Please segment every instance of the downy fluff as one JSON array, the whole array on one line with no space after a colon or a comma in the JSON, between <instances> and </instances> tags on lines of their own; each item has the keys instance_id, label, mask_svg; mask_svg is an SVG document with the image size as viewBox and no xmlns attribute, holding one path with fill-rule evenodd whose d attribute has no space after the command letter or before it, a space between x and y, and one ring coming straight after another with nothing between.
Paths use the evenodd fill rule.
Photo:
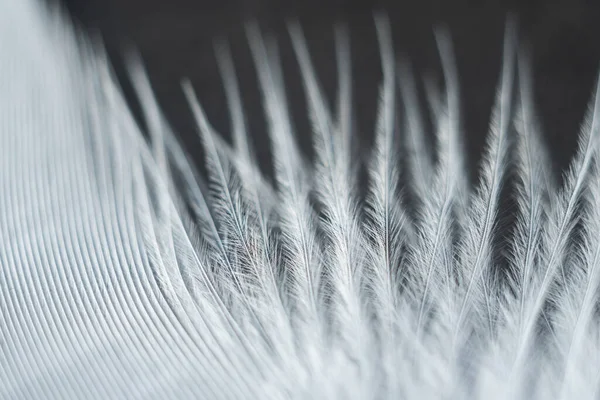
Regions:
<instances>
[{"instance_id":1,"label":"downy fluff","mask_svg":"<svg viewBox=\"0 0 600 400\"><path fill-rule=\"evenodd\" d=\"M600 278L600 171L598 148L600 101L596 88L580 133L579 148L561 185L553 174L536 115L526 54L518 52L513 27L507 26L500 80L477 183L469 184L463 141L458 77L449 36L442 31L435 32L445 80L443 91L428 81L429 112L420 109L411 69L395 59L388 20L380 14L375 20L383 71L373 143L366 165L367 185L360 185L353 125L351 47L345 28L335 29L338 87L334 110L330 108L320 87L300 25L291 24L289 30L305 89L315 154L313 163L300 151L288 108L277 46L251 24L246 28L261 88L273 160L272 180L261 174L246 125L234 64L225 43L216 48L230 112L232 146L211 126L188 81L182 84L203 145L206 174L200 173L160 111L140 62L131 56L129 72L143 108L149 139L140 132L100 48L76 33L62 15L33 0L0 0L0 398L5 399L530 399L596 399L600 394L600 320L598 309ZM430 114L436 144L428 147L425 118ZM513 189L514 209L502 209L506 187ZM515 212L514 223L499 229L500 213Z\"/></svg>"}]
</instances>

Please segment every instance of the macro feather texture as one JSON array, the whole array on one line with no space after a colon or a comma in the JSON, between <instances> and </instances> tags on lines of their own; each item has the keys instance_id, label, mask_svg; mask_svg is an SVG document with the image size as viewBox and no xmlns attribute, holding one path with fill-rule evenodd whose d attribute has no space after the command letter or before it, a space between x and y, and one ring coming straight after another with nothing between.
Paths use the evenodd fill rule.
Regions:
<instances>
[{"instance_id":1,"label":"macro feather texture","mask_svg":"<svg viewBox=\"0 0 600 400\"><path fill-rule=\"evenodd\" d=\"M130 77L142 106L148 137L136 123L101 48L76 31L61 13L35 0L0 0L0 399L424 399L597 399L600 395L600 157L600 86L595 89L580 135L580 146L561 184L553 174L535 109L527 52L519 50L514 24L507 23L501 76L477 183L470 185L463 143L458 75L449 34L441 28L435 32L445 82L443 90L426 81L429 114L421 110L411 66L395 58L388 19L382 13L374 17L382 69L373 145L366 166L367 186L361 188L352 103L351 45L346 27L334 28L338 82L335 110L329 108L300 25L293 23L288 28L304 85L315 154L313 163L300 150L290 114L277 43L264 37L256 24L248 24L246 32L257 71L273 158L272 182L259 169L228 44L220 42L215 46L232 125L233 146L212 126L188 80L182 85L203 146L205 173L199 171L160 110L138 55L128 57ZM507 229L500 226L505 188L513 189L516 218ZM427 118L431 118L435 145L427 144Z\"/></svg>"}]
</instances>

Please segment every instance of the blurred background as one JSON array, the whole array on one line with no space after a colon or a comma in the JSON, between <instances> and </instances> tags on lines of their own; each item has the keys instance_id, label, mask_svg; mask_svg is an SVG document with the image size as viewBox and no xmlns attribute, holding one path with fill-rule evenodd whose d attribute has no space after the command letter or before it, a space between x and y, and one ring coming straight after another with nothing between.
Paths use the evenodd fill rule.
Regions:
<instances>
[{"instance_id":1,"label":"blurred background","mask_svg":"<svg viewBox=\"0 0 600 400\"><path fill-rule=\"evenodd\" d=\"M391 22L396 53L411 61L418 78L432 76L442 83L433 31L436 26L447 26L453 40L460 79L467 148L472 166L477 164L487 130L501 63L502 39L507 16L511 14L517 19L521 41L530 45L534 64L536 95L539 113L557 168L563 168L572 156L586 105L593 91L600 60L600 1L589 0L286 0L62 0L75 21L92 35L100 35L120 76L124 78L122 56L132 47L140 52L163 110L190 150L194 153L199 147L191 117L180 87L181 77L190 78L209 117L217 129L227 136L229 128L225 99L213 49L214 39L226 39L232 48L250 127L258 154L265 165L269 164L262 109L254 68L244 32L244 22L257 20L262 30L277 39L280 45L289 98L300 140L308 151L308 129L301 83L286 29L286 22L295 19L302 24L321 83L332 100L336 83L333 43L333 23L343 22L348 25L351 37L355 101L360 138L368 145L372 134L381 71L373 21L373 11L386 11ZM131 92L123 79L126 93Z\"/></svg>"}]
</instances>

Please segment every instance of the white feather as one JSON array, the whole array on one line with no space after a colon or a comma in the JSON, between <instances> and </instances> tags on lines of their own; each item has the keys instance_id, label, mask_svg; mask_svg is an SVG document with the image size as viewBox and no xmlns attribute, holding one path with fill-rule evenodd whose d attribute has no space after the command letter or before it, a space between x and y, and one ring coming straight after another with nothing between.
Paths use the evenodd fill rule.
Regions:
<instances>
[{"instance_id":1,"label":"white feather","mask_svg":"<svg viewBox=\"0 0 600 400\"><path fill-rule=\"evenodd\" d=\"M297 398L389 399L454 398L597 398L600 392L600 321L598 313L600 282L600 171L598 166L599 86L582 130L579 149L561 189L554 184L534 105L530 74L525 56L520 55L518 101L513 107L514 31L508 24L501 80L477 188L470 190L464 157L458 77L448 32L435 31L446 85L443 92L426 82L436 141L436 157L431 156L416 84L406 63L395 63L390 22L382 13L374 18L383 70L373 148L367 165L368 185L365 204L360 202L353 99L349 30L340 24L334 31L338 82L334 111L329 110L299 24L290 24L290 33L305 88L316 160L311 166L298 147L275 41L264 40L255 23L246 27L262 93L274 163L274 188L258 167L230 51L222 41L216 49L231 120L233 147L215 132L187 80L183 86L204 147L206 177L198 171L161 112L138 56L130 57L130 75L138 95L150 136L148 142L137 126L98 44L93 45L60 14L33 0L0 1L0 398L40 399L274 399ZM516 134L517 220L508 232L496 229L513 130ZM508 252L506 272L493 256L494 252ZM408 185L402 185L400 170L405 165Z\"/></svg>"}]
</instances>

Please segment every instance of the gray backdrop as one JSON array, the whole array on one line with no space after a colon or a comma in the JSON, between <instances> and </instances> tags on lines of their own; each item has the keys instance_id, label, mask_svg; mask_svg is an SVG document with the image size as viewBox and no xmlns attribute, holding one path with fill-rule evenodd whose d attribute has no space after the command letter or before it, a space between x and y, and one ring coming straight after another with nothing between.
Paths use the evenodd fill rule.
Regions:
<instances>
[{"instance_id":1,"label":"gray backdrop","mask_svg":"<svg viewBox=\"0 0 600 400\"><path fill-rule=\"evenodd\" d=\"M128 46L134 46L141 52L163 109L192 152L196 153L199 149L189 112L180 90L179 81L184 76L191 79L208 114L216 127L227 135L228 119L221 83L213 53L213 40L218 37L230 40L257 151L266 166L269 162L263 127L264 121L252 63L243 29L244 21L256 19L264 30L273 34L280 42L289 95L301 142L308 148L302 90L284 22L291 18L298 19L304 28L320 80L331 97L336 84L332 39L332 26L335 21L345 21L351 30L355 99L360 136L368 146L373 121L380 71L372 14L376 10L385 10L392 22L396 52L410 59L418 73L439 76L439 63L431 28L445 24L452 34L459 68L469 157L473 166L477 163L486 132L500 66L502 38L506 16L510 12L518 18L521 39L531 43L535 69L536 95L543 124L557 167L564 167L573 153L580 124L595 81L600 58L600 2L593 0L455 0L388 1L300 0L287 1L273 0L65 0L70 11L89 31L102 34L117 70L122 75L120 56Z\"/></svg>"}]
</instances>

